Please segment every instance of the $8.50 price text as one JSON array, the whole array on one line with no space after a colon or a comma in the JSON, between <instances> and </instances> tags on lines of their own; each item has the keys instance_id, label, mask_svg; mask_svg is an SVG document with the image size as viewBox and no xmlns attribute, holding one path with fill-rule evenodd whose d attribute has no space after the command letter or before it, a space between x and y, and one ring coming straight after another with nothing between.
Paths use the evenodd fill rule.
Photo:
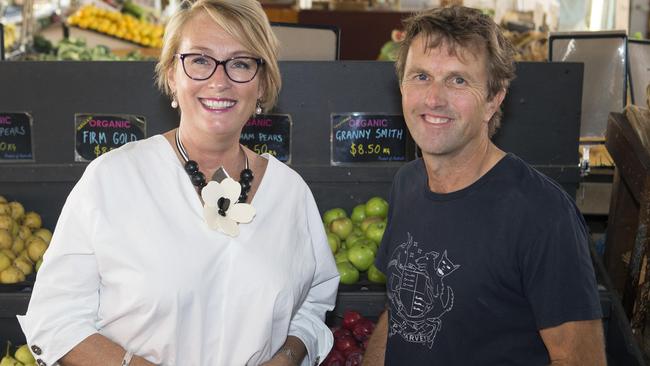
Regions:
<instances>
[{"instance_id":1,"label":"$8.50 price text","mask_svg":"<svg viewBox=\"0 0 650 366\"><path fill-rule=\"evenodd\" d=\"M390 147L383 147L379 144L360 144L352 143L349 151L351 156L356 157L354 156L371 155L390 155Z\"/></svg>"}]
</instances>

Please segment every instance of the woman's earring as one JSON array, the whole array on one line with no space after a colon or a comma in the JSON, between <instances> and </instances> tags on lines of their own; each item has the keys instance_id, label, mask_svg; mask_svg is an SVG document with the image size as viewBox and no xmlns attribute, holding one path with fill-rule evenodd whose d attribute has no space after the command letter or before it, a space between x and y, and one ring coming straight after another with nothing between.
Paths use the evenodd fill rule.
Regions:
<instances>
[{"instance_id":1,"label":"woman's earring","mask_svg":"<svg viewBox=\"0 0 650 366\"><path fill-rule=\"evenodd\" d=\"M178 103L176 99L176 93L172 93L172 96L171 107L174 109L178 108Z\"/></svg>"},{"instance_id":2,"label":"woman's earring","mask_svg":"<svg viewBox=\"0 0 650 366\"><path fill-rule=\"evenodd\" d=\"M262 113L263 112L260 100L258 99L256 103L256 108L255 113L258 115Z\"/></svg>"}]
</instances>

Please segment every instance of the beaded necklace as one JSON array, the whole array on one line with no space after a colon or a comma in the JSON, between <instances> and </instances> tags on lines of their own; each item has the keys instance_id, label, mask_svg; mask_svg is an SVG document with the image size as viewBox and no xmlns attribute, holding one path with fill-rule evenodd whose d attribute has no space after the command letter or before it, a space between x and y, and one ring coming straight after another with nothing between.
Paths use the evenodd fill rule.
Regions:
<instances>
[{"instance_id":1,"label":"beaded necklace","mask_svg":"<svg viewBox=\"0 0 650 366\"><path fill-rule=\"evenodd\" d=\"M180 139L179 129L177 129L175 135L175 140L177 148L181 155L184 161L184 168L187 174L188 174L193 185L200 189L207 185L205 175L200 170L197 162L189 159L189 157ZM240 179L241 193L239 197L238 202L242 203L246 202L254 176L252 171L249 167L249 163L247 155L244 152L245 158L245 168L240 173ZM221 166L218 170L224 170Z\"/></svg>"}]
</instances>

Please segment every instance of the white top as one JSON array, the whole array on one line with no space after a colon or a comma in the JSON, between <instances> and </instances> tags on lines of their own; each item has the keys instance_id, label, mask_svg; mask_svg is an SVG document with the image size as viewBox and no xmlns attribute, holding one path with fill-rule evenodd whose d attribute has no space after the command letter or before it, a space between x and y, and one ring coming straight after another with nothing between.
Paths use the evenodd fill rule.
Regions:
<instances>
[{"instance_id":1,"label":"white top","mask_svg":"<svg viewBox=\"0 0 650 366\"><path fill-rule=\"evenodd\" d=\"M128 144L92 161L68 197L36 280L27 314L18 318L29 344L43 350L37 357L50 366L89 335L97 332L153 363L165 365L257 365L270 359L290 334L299 337L305 344L309 353L302 365L312 365L324 359L333 344L331 332L324 323L325 311L333 309L339 278L317 208L310 190L298 174L270 155L265 155L268 166L252 202L257 214L250 224L240 224L240 236L233 238L208 228L204 221L201 201L170 145L163 136L157 135L148 139Z\"/></svg>"}]
</instances>

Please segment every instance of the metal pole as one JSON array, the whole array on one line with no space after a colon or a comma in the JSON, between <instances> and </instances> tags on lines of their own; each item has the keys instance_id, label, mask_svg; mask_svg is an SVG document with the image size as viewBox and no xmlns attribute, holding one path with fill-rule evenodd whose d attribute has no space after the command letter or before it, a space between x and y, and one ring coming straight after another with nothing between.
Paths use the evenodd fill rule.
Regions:
<instances>
[{"instance_id":1,"label":"metal pole","mask_svg":"<svg viewBox=\"0 0 650 366\"><path fill-rule=\"evenodd\" d=\"M20 46L20 50L23 52L28 52L31 48L33 44L34 28L35 23L34 14L34 0L23 0L22 17L21 31Z\"/></svg>"}]
</instances>

